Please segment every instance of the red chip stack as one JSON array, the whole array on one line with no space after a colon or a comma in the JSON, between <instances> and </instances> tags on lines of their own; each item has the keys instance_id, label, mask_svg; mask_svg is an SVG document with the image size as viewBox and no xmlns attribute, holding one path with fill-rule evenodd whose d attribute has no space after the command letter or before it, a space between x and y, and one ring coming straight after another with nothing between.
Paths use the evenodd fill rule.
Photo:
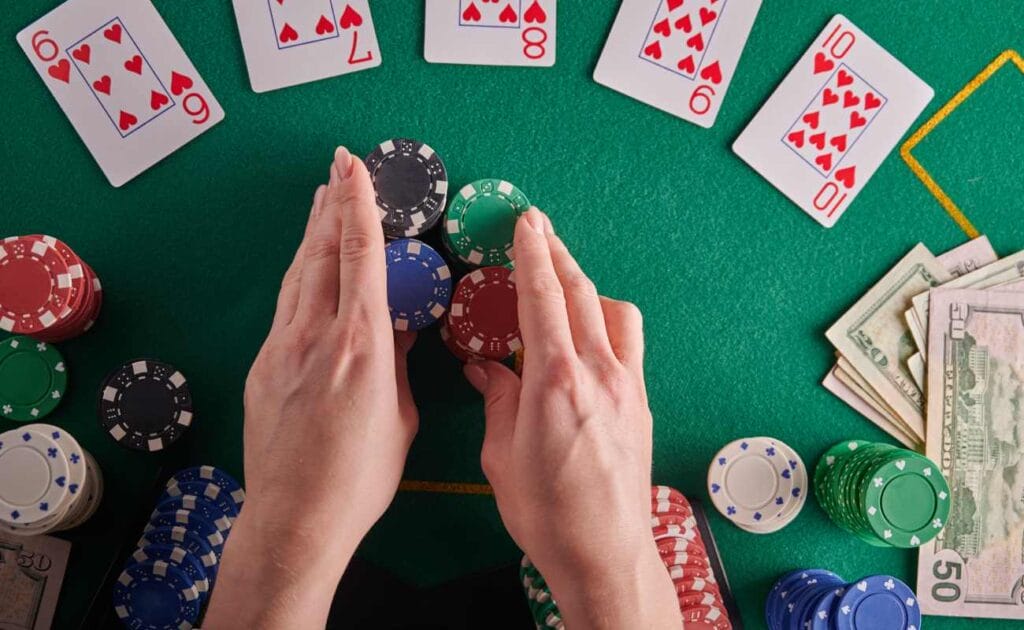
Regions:
<instances>
[{"instance_id":1,"label":"red chip stack","mask_svg":"<svg viewBox=\"0 0 1024 630\"><path fill-rule=\"evenodd\" d=\"M704 543L697 527L697 522L690 504L681 492L667 486L653 486L651 492L651 526L659 554L674 583L684 623L684 628L698 630L731 630L732 626Z\"/></svg>"},{"instance_id":2,"label":"red chip stack","mask_svg":"<svg viewBox=\"0 0 1024 630\"><path fill-rule=\"evenodd\" d=\"M510 357L522 348L517 309L517 296L513 272L505 267L494 266L480 268L469 273L460 280L454 290L449 311L442 323L441 335L449 350L462 361L479 360L492 360L501 361Z\"/></svg>"},{"instance_id":3,"label":"red chip stack","mask_svg":"<svg viewBox=\"0 0 1024 630\"><path fill-rule=\"evenodd\" d=\"M89 330L98 316L102 303L102 288L98 278L90 267L65 243L45 234L5 238L0 244L0 330L29 336L50 343L64 341L80 335Z\"/></svg>"}]
</instances>

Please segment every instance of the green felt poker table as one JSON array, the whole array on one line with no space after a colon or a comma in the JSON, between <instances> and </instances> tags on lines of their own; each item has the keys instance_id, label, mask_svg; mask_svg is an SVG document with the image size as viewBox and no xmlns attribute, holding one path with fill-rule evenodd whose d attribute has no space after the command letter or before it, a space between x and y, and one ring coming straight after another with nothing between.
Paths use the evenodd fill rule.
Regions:
<instances>
[{"instance_id":1,"label":"green felt poker table","mask_svg":"<svg viewBox=\"0 0 1024 630\"><path fill-rule=\"evenodd\" d=\"M726 442L745 435L773 435L795 447L810 466L834 442L848 438L886 440L883 433L818 385L834 360L823 331L879 277L919 240L938 253L966 241L966 234L939 200L944 196L1004 255L1024 247L1020 218L1024 75L1008 62L914 148L914 157L941 189L933 195L894 150L834 229L823 229L732 153L730 144L833 14L842 12L934 88L936 96L910 131L916 129L1007 48L1024 51L1024 4L1016 0L979 3L918 0L805 2L770 0L763 5L716 124L705 130L598 85L590 77L619 3L562 0L556 66L543 69L432 65L423 60L423 7L412 0L378 0L371 4L384 59L380 68L264 94L251 91L230 2L157 0L156 5L227 112L224 121L121 189L111 187L15 42L15 33L56 5L55 1L25 0L7 5L0 29L0 69L3 77L0 179L4 235L44 232L62 237L97 271L105 286L104 310L94 331L60 346L71 370L68 396L51 420L70 430L99 461L107 481L103 505L90 524L65 535L74 545L57 617L57 627L76 627L123 544L136 539L158 477L186 464L211 463L242 475L242 388L248 368L268 330L279 282L299 240L315 187L326 179L331 152L340 143L363 155L387 137L406 136L427 141L444 157L453 186L489 176L511 180L552 216L557 229L604 294L636 302L646 315L648 388L655 425L654 480L703 498L709 458ZM478 464L483 428L482 405L433 329L421 335L411 359L412 383L423 420L404 477L425 483L402 492L359 550L359 558L413 584L428 586L518 561L520 553L503 529L492 496L459 492L486 483ZM761 628L763 599L777 575L796 567L825 567L849 577L888 572L914 585L915 553L870 547L837 529L812 499L796 522L773 536L744 534L712 511L712 524L745 624ZM165 453L145 454L124 450L102 431L95 414L96 390L105 373L126 360L146 355L176 364L191 380L197 421L183 440ZM1010 628L1014 623L928 617L927 628Z\"/></svg>"}]
</instances>

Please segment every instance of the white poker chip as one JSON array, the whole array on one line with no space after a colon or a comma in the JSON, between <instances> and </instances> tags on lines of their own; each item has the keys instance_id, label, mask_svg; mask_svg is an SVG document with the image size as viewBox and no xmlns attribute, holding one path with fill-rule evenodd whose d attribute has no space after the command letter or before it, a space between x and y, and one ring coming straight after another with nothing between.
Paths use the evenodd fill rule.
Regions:
<instances>
[{"instance_id":1,"label":"white poker chip","mask_svg":"<svg viewBox=\"0 0 1024 630\"><path fill-rule=\"evenodd\" d=\"M65 513L68 506L65 502L68 495L69 463L57 443L44 433L32 429L21 428L0 433L0 520L13 525L29 525Z\"/></svg>"},{"instance_id":2,"label":"white poker chip","mask_svg":"<svg viewBox=\"0 0 1024 630\"><path fill-rule=\"evenodd\" d=\"M790 504L803 494L806 488L800 487L794 493L794 473L787 455L793 451L789 447L781 448L779 441L772 438L755 437L739 439L726 445L715 456L709 468L707 482L709 494L717 510L735 524L755 527L767 525L780 519L790 508Z\"/></svg>"}]
</instances>

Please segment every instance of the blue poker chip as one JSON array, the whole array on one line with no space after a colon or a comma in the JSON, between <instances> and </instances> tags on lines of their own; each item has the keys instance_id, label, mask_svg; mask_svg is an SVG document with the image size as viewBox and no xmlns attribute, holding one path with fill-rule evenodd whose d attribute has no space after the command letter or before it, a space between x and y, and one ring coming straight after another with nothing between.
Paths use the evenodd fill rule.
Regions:
<instances>
[{"instance_id":1,"label":"blue poker chip","mask_svg":"<svg viewBox=\"0 0 1024 630\"><path fill-rule=\"evenodd\" d=\"M150 531L159 527L169 527L180 526L184 527L189 531L203 538L211 547L218 557L222 555L225 539L220 530L210 521L202 516L199 512L186 509L179 509L172 511L158 511L153 513L144 531Z\"/></svg>"},{"instance_id":2,"label":"blue poker chip","mask_svg":"<svg viewBox=\"0 0 1024 630\"><path fill-rule=\"evenodd\" d=\"M211 585L215 582L219 565L219 558L212 548L203 538L181 526L170 527L166 526L157 528L143 533L136 546L141 548L151 545L167 544L182 547L201 562L206 572Z\"/></svg>"},{"instance_id":3,"label":"blue poker chip","mask_svg":"<svg viewBox=\"0 0 1024 630\"><path fill-rule=\"evenodd\" d=\"M911 588L895 577L884 575L875 575L866 577L849 584L844 594L836 601L833 616L834 630L918 630L921 626L922 617L916 595Z\"/></svg>"},{"instance_id":4,"label":"blue poker chip","mask_svg":"<svg viewBox=\"0 0 1024 630\"><path fill-rule=\"evenodd\" d=\"M784 630L802 630L800 627L801 621L797 616L805 604L808 597L813 596L815 592L821 590L826 591L830 589L844 585L845 581L837 576L825 575L811 575L797 583L791 590L783 607L780 628Z\"/></svg>"},{"instance_id":5,"label":"blue poker chip","mask_svg":"<svg viewBox=\"0 0 1024 630\"><path fill-rule=\"evenodd\" d=\"M845 593L845 587L839 587L828 592L816 601L807 618L809 623L808 630L833 630L832 617L835 606L836 599Z\"/></svg>"},{"instance_id":6,"label":"blue poker chip","mask_svg":"<svg viewBox=\"0 0 1024 630\"><path fill-rule=\"evenodd\" d=\"M158 501L158 511L167 511L171 509L190 509L199 510L204 517L211 521L223 532L229 529L240 512L240 508L228 493L215 484L207 482L185 482L166 488ZM172 505L170 499L182 499L182 505L178 507L159 509L160 504Z\"/></svg>"},{"instance_id":7,"label":"blue poker chip","mask_svg":"<svg viewBox=\"0 0 1024 630\"><path fill-rule=\"evenodd\" d=\"M450 304L452 289L451 273L440 254L428 245L415 239L399 239L386 244L387 288L388 303L394 330L420 330L433 324L443 316Z\"/></svg>"},{"instance_id":8,"label":"blue poker chip","mask_svg":"<svg viewBox=\"0 0 1024 630\"><path fill-rule=\"evenodd\" d=\"M240 510L245 498L245 492L240 483L230 475L222 470L208 465L203 465L183 469L175 473L166 483L167 488L188 482L203 482L215 484L228 494Z\"/></svg>"},{"instance_id":9,"label":"blue poker chip","mask_svg":"<svg viewBox=\"0 0 1024 630\"><path fill-rule=\"evenodd\" d=\"M200 560L181 546L170 544L150 544L136 549L131 558L134 563L143 563L147 561L155 561L159 560L167 562L183 570L194 582L202 600L206 600L212 584L206 569Z\"/></svg>"},{"instance_id":10,"label":"blue poker chip","mask_svg":"<svg viewBox=\"0 0 1024 630\"><path fill-rule=\"evenodd\" d=\"M816 569L805 569L788 573L778 580L767 600L765 608L766 623L770 630L783 630L783 615L788 605L793 599L797 593L796 591L803 587L808 579L814 579L831 578L841 580L839 576L831 571Z\"/></svg>"},{"instance_id":11,"label":"blue poker chip","mask_svg":"<svg viewBox=\"0 0 1024 630\"><path fill-rule=\"evenodd\" d=\"M165 561L156 560L132 564L123 570L113 588L113 599L116 614L126 626L136 630L188 630L196 624L199 618L201 601L199 592L195 584L185 571Z\"/></svg>"},{"instance_id":12,"label":"blue poker chip","mask_svg":"<svg viewBox=\"0 0 1024 630\"><path fill-rule=\"evenodd\" d=\"M787 607L787 611L784 615L784 627L790 630L808 630L810 624L808 617L816 607L818 601L830 593L845 586L845 582L837 578L825 576L814 580L815 583L795 596Z\"/></svg>"}]
</instances>

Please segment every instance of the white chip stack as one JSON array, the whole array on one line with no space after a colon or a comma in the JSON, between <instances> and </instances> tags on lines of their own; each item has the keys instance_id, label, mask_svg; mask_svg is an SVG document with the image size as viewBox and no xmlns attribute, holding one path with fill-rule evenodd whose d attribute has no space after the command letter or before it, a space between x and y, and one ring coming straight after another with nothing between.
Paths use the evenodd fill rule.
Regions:
<instances>
[{"instance_id":1,"label":"white chip stack","mask_svg":"<svg viewBox=\"0 0 1024 630\"><path fill-rule=\"evenodd\" d=\"M0 434L0 530L20 536L32 536L70 529L84 524L95 512L101 501L103 493L103 476L98 464L92 456L80 446L73 436L56 426L45 424L29 424Z\"/></svg>"},{"instance_id":2,"label":"white chip stack","mask_svg":"<svg viewBox=\"0 0 1024 630\"><path fill-rule=\"evenodd\" d=\"M725 518L745 531L758 534L769 534L780 530L795 520L806 502L809 484L809 477L803 462L795 450L781 441L770 437L741 438L728 444L713 457L708 474L708 492L715 507Z\"/></svg>"}]
</instances>

